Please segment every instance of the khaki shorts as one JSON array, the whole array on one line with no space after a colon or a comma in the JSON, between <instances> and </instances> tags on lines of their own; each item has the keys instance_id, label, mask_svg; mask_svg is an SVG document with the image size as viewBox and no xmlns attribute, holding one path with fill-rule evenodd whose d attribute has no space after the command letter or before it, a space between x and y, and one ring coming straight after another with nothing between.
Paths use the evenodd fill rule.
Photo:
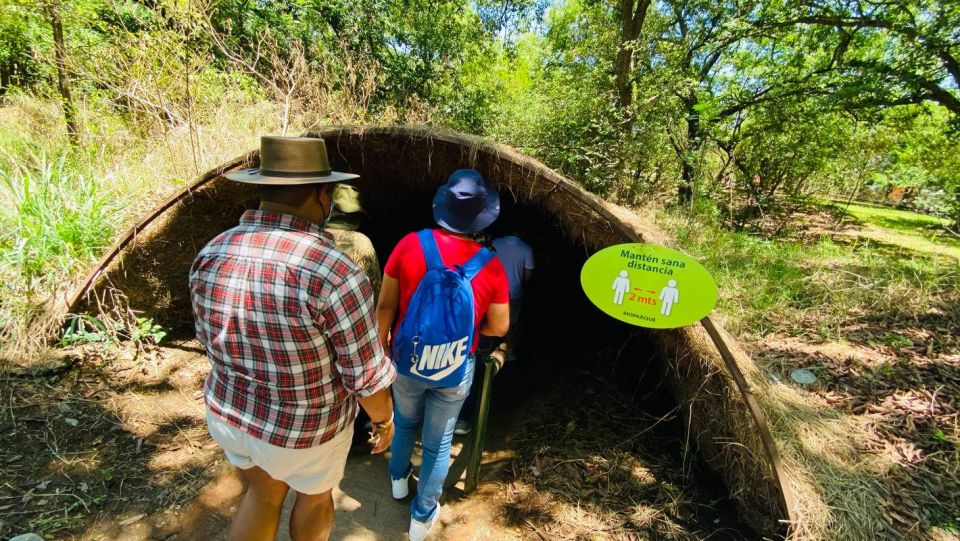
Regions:
<instances>
[{"instance_id":1,"label":"khaki shorts","mask_svg":"<svg viewBox=\"0 0 960 541\"><path fill-rule=\"evenodd\" d=\"M272 478L284 482L299 493L308 494L320 494L335 488L343 478L346 460L352 443L353 429L352 424L332 439L316 447L301 449L292 449L275 446L251 436L215 416L208 409L206 417L209 433L224 450L228 461L233 465L241 469L248 469L257 466L267 472Z\"/></svg>"}]
</instances>

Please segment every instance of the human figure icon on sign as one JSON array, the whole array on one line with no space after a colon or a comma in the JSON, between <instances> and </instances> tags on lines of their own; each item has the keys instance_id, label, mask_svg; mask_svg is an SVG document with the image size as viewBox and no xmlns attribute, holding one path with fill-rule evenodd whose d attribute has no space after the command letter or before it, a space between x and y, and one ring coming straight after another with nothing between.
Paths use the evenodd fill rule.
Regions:
<instances>
[{"instance_id":1,"label":"human figure icon on sign","mask_svg":"<svg viewBox=\"0 0 960 541\"><path fill-rule=\"evenodd\" d=\"M614 299L614 303L622 306L624 294L630 290L631 286L627 271L624 270L620 272L618 277L614 280L612 288L615 292Z\"/></svg>"},{"instance_id":2,"label":"human figure icon on sign","mask_svg":"<svg viewBox=\"0 0 960 541\"><path fill-rule=\"evenodd\" d=\"M660 313L662 315L669 316L671 312L673 304L680 302L679 301L679 292L677 288L677 282L671 279L665 287L661 291L659 297L662 303Z\"/></svg>"}]
</instances>

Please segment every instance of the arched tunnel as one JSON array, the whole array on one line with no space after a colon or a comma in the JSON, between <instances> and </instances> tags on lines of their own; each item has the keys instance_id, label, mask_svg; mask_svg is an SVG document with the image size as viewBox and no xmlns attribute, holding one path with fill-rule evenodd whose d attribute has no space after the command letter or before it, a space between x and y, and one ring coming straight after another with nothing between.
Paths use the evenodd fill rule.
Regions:
<instances>
[{"instance_id":1,"label":"arched tunnel","mask_svg":"<svg viewBox=\"0 0 960 541\"><path fill-rule=\"evenodd\" d=\"M783 520L790 517L786 485L771 460L762 422L748 408L734 375L730 374L701 328L651 332L611 319L593 306L580 289L579 271L588 257L600 248L624 242L666 242L653 226L634 214L596 198L542 164L514 150L470 136L412 128L341 128L326 129L311 135L325 138L333 168L360 174L356 183L369 219L359 227L372 241L382 264L404 234L432 226L431 202L436 189L455 168L474 167L499 189L502 205L501 216L491 233L519 224L537 259L537 268L524 300L524 311L516 341L517 362L509 364L497 378L492 423L496 424L530 406L527 400L535 395L569 408L615 397L621 416L639 415L658 420L641 442L685 463L690 456L705 500L730 499L730 514L746 531L771 536L784 535ZM255 152L223 165L160 204L112 248L62 307L63 314L103 309L105 303L118 299L183 336L193 332L186 272L197 252L213 236L235 225L242 211L257 205L256 187L227 181L221 173L258 163ZM605 395L606 384L616 389ZM520 422L518 430L531 430Z\"/></svg>"}]
</instances>

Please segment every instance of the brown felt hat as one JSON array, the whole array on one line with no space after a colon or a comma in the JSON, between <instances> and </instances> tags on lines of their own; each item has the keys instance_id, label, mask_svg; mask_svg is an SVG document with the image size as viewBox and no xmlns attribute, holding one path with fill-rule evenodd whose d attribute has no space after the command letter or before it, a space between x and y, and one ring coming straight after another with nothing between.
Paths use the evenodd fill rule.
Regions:
<instances>
[{"instance_id":1,"label":"brown felt hat","mask_svg":"<svg viewBox=\"0 0 960 541\"><path fill-rule=\"evenodd\" d=\"M261 136L260 167L245 169L225 174L226 178L240 182L265 185L291 185L321 183L333 183L356 179L359 175L331 170L324 140L319 138L303 137Z\"/></svg>"}]
</instances>

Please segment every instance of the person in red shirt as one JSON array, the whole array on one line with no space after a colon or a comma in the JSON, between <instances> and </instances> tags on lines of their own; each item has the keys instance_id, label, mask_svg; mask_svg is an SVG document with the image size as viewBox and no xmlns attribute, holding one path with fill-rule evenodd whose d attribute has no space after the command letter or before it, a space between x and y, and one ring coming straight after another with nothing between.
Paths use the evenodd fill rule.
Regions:
<instances>
[{"instance_id":1,"label":"person in red shirt","mask_svg":"<svg viewBox=\"0 0 960 541\"><path fill-rule=\"evenodd\" d=\"M449 467L450 448L459 411L470 390L475 368L475 353L480 335L503 336L509 329L509 286L506 272L500 261L494 256L471 281L474 297L474 321L478 322L465 374L459 386L441 387L400 374L393 387L395 431L389 464L394 499L404 499L409 493L408 481L412 471L411 461L416 429L422 423L422 459L417 494L411 503L410 540L423 540L439 516L439 500ZM494 222L499 214L499 195L476 170L462 169L454 172L436 194L433 205L434 219L441 228L431 231L445 266L463 265L481 250L482 245L473 238ZM385 351L390 351L391 334L397 333L414 293L427 271L426 259L417 233L410 233L400 241L387 261L376 313L380 340Z\"/></svg>"}]
</instances>

